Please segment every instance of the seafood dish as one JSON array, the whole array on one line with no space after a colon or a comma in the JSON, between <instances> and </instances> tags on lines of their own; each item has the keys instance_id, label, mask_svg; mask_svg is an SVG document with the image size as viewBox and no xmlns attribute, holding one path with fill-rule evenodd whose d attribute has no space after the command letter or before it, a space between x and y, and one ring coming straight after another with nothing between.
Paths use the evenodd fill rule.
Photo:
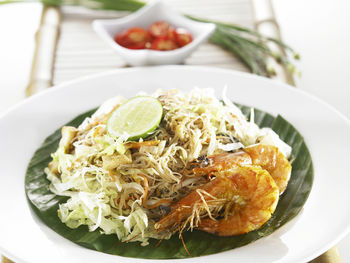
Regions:
<instances>
[{"instance_id":1,"label":"seafood dish","mask_svg":"<svg viewBox=\"0 0 350 263\"><path fill-rule=\"evenodd\" d=\"M281 195L286 190L291 174L292 168L290 158L292 149L270 128L259 128L254 122L253 108L248 121L237 106L223 94L222 100L217 99L212 89L194 89L187 92L175 90L164 91L160 90L151 95L141 94L128 100L120 97L111 98L100 106L98 110L90 117L85 119L78 128L67 126L62 128L62 136L58 148L52 155L52 159L45 171L50 184L50 189L54 194L67 197L66 201L59 204L58 215L61 221L70 228L77 228L82 225L86 225L90 231L98 230L107 235L116 234L121 242L138 242L145 247L151 238L162 240L168 239L175 234L181 235L184 231L200 230L219 236L231 236L243 234L259 229L270 219L275 210Z\"/></svg>"}]
</instances>

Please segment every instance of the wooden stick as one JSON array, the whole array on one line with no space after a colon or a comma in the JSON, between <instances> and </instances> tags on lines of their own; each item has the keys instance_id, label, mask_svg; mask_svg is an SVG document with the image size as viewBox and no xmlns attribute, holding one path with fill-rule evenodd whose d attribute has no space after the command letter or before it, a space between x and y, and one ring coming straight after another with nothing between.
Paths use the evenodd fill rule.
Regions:
<instances>
[{"instance_id":1,"label":"wooden stick","mask_svg":"<svg viewBox=\"0 0 350 263\"><path fill-rule=\"evenodd\" d=\"M260 33L267 36L280 40L282 39L280 30L279 25L276 19L274 9L271 0L251 0L252 2L255 21L255 29ZM276 71L276 75L271 77L273 78L281 80L291 85L295 86L295 82L292 74L286 67L282 66L272 59L269 59L269 63L274 69ZM268 43L268 45L272 50L282 54L286 55L285 49L274 43Z\"/></svg>"},{"instance_id":2,"label":"wooden stick","mask_svg":"<svg viewBox=\"0 0 350 263\"><path fill-rule=\"evenodd\" d=\"M14 263L14 262L3 256L2 257L1 262L4 263Z\"/></svg>"},{"instance_id":3,"label":"wooden stick","mask_svg":"<svg viewBox=\"0 0 350 263\"><path fill-rule=\"evenodd\" d=\"M35 93L42 91L51 86L52 86L53 72L54 63L56 51L57 44L59 36L60 26L62 20L60 11L58 7L54 6L50 6L44 5L43 8L40 24L40 26L35 36L36 44L33 58L29 83L26 90L26 96L28 97Z\"/></svg>"},{"instance_id":4,"label":"wooden stick","mask_svg":"<svg viewBox=\"0 0 350 263\"><path fill-rule=\"evenodd\" d=\"M335 246L317 258L311 261L310 263L342 263L342 261L337 247Z\"/></svg>"}]
</instances>

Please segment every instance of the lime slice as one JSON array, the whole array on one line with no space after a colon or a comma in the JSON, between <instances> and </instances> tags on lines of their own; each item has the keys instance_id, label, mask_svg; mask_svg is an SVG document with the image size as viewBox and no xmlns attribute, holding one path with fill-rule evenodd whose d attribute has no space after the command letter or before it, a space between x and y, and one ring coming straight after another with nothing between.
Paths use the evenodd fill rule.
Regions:
<instances>
[{"instance_id":1,"label":"lime slice","mask_svg":"<svg viewBox=\"0 0 350 263\"><path fill-rule=\"evenodd\" d=\"M114 137L119 137L126 134L129 136L127 140L136 140L140 138L144 138L151 134L157 127L161 121L163 110L161 103L155 98L147 96L140 96L131 99L127 101L121 105L113 112L108 120L107 125L107 130L110 135Z\"/></svg>"}]
</instances>

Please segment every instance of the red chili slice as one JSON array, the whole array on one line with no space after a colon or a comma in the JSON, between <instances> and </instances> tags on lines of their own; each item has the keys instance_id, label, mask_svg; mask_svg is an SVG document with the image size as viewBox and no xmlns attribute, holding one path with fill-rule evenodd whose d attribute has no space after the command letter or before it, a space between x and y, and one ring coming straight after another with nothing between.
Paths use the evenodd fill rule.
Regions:
<instances>
[{"instance_id":1,"label":"red chili slice","mask_svg":"<svg viewBox=\"0 0 350 263\"><path fill-rule=\"evenodd\" d=\"M172 40L167 37L161 37L157 38L152 42L151 49L155 50L164 51L174 50L174 49L178 48L177 44Z\"/></svg>"},{"instance_id":2,"label":"red chili slice","mask_svg":"<svg viewBox=\"0 0 350 263\"><path fill-rule=\"evenodd\" d=\"M148 31L139 27L133 27L119 34L115 35L115 41L120 45L127 48L132 49L149 49L166 51L167 50L173 50L177 48L182 47L188 44L193 40L192 36L186 29L180 28L174 28L170 26L167 22L162 21L158 21L151 24Z\"/></svg>"},{"instance_id":3,"label":"red chili slice","mask_svg":"<svg viewBox=\"0 0 350 263\"><path fill-rule=\"evenodd\" d=\"M126 36L125 32L117 34L116 34L114 38L115 42L119 44L120 45L125 47L127 45Z\"/></svg>"},{"instance_id":4,"label":"red chili slice","mask_svg":"<svg viewBox=\"0 0 350 263\"><path fill-rule=\"evenodd\" d=\"M168 31L167 32L167 37L172 40L175 41L176 41L176 29L172 27L169 27Z\"/></svg>"},{"instance_id":5,"label":"red chili slice","mask_svg":"<svg viewBox=\"0 0 350 263\"><path fill-rule=\"evenodd\" d=\"M120 45L127 48L134 49L142 49L146 48L147 43L151 42L152 39L150 34L149 33L149 32L144 29L143 28L133 27L122 33L115 36L115 41Z\"/></svg>"},{"instance_id":6,"label":"red chili slice","mask_svg":"<svg viewBox=\"0 0 350 263\"><path fill-rule=\"evenodd\" d=\"M168 32L168 30L170 26L167 22L163 21L157 21L150 25L149 30L150 33L152 37L156 38L159 37L163 37L167 36Z\"/></svg>"},{"instance_id":7,"label":"red chili slice","mask_svg":"<svg viewBox=\"0 0 350 263\"><path fill-rule=\"evenodd\" d=\"M176 36L176 42L179 47L182 47L190 43L193 39L191 34L185 29L181 28L177 28L175 38Z\"/></svg>"}]
</instances>

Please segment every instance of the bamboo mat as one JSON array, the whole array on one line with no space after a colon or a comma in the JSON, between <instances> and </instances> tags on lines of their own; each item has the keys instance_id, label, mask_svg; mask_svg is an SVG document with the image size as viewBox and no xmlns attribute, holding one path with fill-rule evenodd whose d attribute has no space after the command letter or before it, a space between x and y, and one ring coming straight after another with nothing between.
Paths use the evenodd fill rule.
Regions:
<instances>
[{"instance_id":1,"label":"bamboo mat","mask_svg":"<svg viewBox=\"0 0 350 263\"><path fill-rule=\"evenodd\" d=\"M64 8L58 13L56 8L49 7L44 9L40 28L36 37L37 47L32 66L31 79L27 91L28 96L50 86L79 77L117 68L126 67L126 63L93 32L91 22L95 19L114 18L124 16L124 12L102 11L92 11L81 8ZM183 13L220 21L236 23L246 27L253 28L274 37L280 37L278 25L275 20L270 0L216 0L214 5L213 0L201 0L200 4L194 0L165 0L171 5ZM183 64L210 66L245 71L249 70L235 57L230 53L210 43L205 43L186 60ZM342 263L337 248L335 247L309 263ZM278 78L293 85L293 78L283 69L277 69ZM2 263L12 263L9 259L2 257ZM50 35L49 40L42 40L43 35Z\"/></svg>"}]
</instances>

